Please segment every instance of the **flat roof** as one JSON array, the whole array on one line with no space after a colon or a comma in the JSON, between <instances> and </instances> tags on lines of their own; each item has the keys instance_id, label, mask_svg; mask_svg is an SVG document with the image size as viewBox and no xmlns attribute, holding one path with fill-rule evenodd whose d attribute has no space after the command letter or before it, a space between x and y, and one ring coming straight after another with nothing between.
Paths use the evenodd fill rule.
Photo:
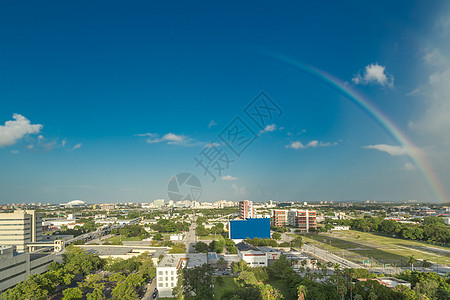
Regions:
<instances>
[{"instance_id":1,"label":"flat roof","mask_svg":"<svg viewBox=\"0 0 450 300\"><path fill-rule=\"evenodd\" d=\"M158 257L162 254L168 249L162 248L162 249L157 247L151 248L147 247L147 248L136 246L131 246L127 247L121 246L107 246L109 247L94 245L83 245L82 248L91 253L96 253L99 255L106 256L125 255L134 251L132 250L148 251L152 257Z\"/></svg>"},{"instance_id":2,"label":"flat roof","mask_svg":"<svg viewBox=\"0 0 450 300\"><path fill-rule=\"evenodd\" d=\"M241 242L235 245L238 249L238 250L242 252L243 251L261 251L258 248L252 245L244 243L245 242Z\"/></svg>"},{"instance_id":3,"label":"flat roof","mask_svg":"<svg viewBox=\"0 0 450 300\"><path fill-rule=\"evenodd\" d=\"M187 254L168 254L164 256L164 257L158 265L158 267L174 267L178 269L182 267L186 267L190 268L200 266L207 263L207 253L189 253Z\"/></svg>"}]
</instances>

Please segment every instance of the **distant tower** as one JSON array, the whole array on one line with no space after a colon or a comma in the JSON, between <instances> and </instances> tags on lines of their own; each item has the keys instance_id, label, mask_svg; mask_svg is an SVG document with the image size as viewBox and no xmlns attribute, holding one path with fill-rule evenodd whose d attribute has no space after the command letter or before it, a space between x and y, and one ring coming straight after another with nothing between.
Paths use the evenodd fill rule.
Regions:
<instances>
[{"instance_id":1,"label":"distant tower","mask_svg":"<svg viewBox=\"0 0 450 300\"><path fill-rule=\"evenodd\" d=\"M252 201L248 200L242 200L244 201L239 201L239 216L241 219L254 218L255 218L256 214L256 210L253 206L253 205Z\"/></svg>"}]
</instances>

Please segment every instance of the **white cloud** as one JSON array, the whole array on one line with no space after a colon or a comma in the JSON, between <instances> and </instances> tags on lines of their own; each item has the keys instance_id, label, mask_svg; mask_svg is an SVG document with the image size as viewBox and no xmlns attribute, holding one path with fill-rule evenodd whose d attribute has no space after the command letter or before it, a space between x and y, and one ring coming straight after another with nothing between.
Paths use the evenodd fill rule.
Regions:
<instances>
[{"instance_id":1,"label":"white cloud","mask_svg":"<svg viewBox=\"0 0 450 300\"><path fill-rule=\"evenodd\" d=\"M217 123L213 120L211 120L208 126L208 128L210 128L217 125Z\"/></svg>"},{"instance_id":2,"label":"white cloud","mask_svg":"<svg viewBox=\"0 0 450 300\"><path fill-rule=\"evenodd\" d=\"M379 84L383 86L387 86L392 88L394 85L394 76L390 75L385 72L385 67L377 63L371 64L366 66L362 76L361 73L356 74L352 79L353 83L357 84L361 84L365 85L371 83Z\"/></svg>"},{"instance_id":3,"label":"white cloud","mask_svg":"<svg viewBox=\"0 0 450 300\"><path fill-rule=\"evenodd\" d=\"M424 113L415 120L413 120L409 123L409 127L416 132L434 138L436 142L450 147L450 67L445 70L436 72L429 76L428 83L423 94L425 105Z\"/></svg>"},{"instance_id":4,"label":"white cloud","mask_svg":"<svg viewBox=\"0 0 450 300\"><path fill-rule=\"evenodd\" d=\"M165 134L161 137L157 134L151 133L145 133L143 134L136 134L136 136L138 136L147 137L146 142L150 144L157 143L166 142L167 144L182 145L189 145L192 140L192 139L186 136L182 135L178 135L173 133L169 133Z\"/></svg>"},{"instance_id":5,"label":"white cloud","mask_svg":"<svg viewBox=\"0 0 450 300\"><path fill-rule=\"evenodd\" d=\"M207 144L203 147L208 148L218 147L221 145L218 143L212 142Z\"/></svg>"},{"instance_id":6,"label":"white cloud","mask_svg":"<svg viewBox=\"0 0 450 300\"><path fill-rule=\"evenodd\" d=\"M368 149L372 149L388 153L389 154L392 156L399 156L408 155L408 150L404 147L400 146L396 146L383 144L379 144L377 145L373 145L363 146L363 148Z\"/></svg>"},{"instance_id":7,"label":"white cloud","mask_svg":"<svg viewBox=\"0 0 450 300\"><path fill-rule=\"evenodd\" d=\"M433 50L426 53L424 57L425 62L429 65L432 66L442 67L447 65L447 61L445 57L446 56L443 56L439 49L435 48Z\"/></svg>"},{"instance_id":8,"label":"white cloud","mask_svg":"<svg viewBox=\"0 0 450 300\"><path fill-rule=\"evenodd\" d=\"M76 150L81 148L82 147L82 143L79 143L75 145L72 147L72 150Z\"/></svg>"},{"instance_id":9,"label":"white cloud","mask_svg":"<svg viewBox=\"0 0 450 300\"><path fill-rule=\"evenodd\" d=\"M403 170L412 171L417 169L417 167L415 164L408 162L406 162L403 168L405 169Z\"/></svg>"},{"instance_id":10,"label":"white cloud","mask_svg":"<svg viewBox=\"0 0 450 300\"><path fill-rule=\"evenodd\" d=\"M19 114L13 114L13 119L15 120L6 121L5 124L0 126L0 148L13 145L17 143L21 139L27 135L32 134L38 134L43 127L43 125L39 124L31 124L29 120L23 116Z\"/></svg>"},{"instance_id":11,"label":"white cloud","mask_svg":"<svg viewBox=\"0 0 450 300\"><path fill-rule=\"evenodd\" d=\"M277 125L276 124L272 124L270 125L266 125L266 126L262 131L261 129L260 133L271 132L275 131L277 129Z\"/></svg>"},{"instance_id":12,"label":"white cloud","mask_svg":"<svg viewBox=\"0 0 450 300\"><path fill-rule=\"evenodd\" d=\"M234 177L230 175L225 175L227 176L222 176L221 179L225 181L231 181L238 180L238 178L236 177Z\"/></svg>"},{"instance_id":13,"label":"white cloud","mask_svg":"<svg viewBox=\"0 0 450 300\"><path fill-rule=\"evenodd\" d=\"M233 183L232 186L233 189L236 195L240 196L244 196L247 192L245 187L243 186L239 187L238 185Z\"/></svg>"},{"instance_id":14,"label":"white cloud","mask_svg":"<svg viewBox=\"0 0 450 300\"><path fill-rule=\"evenodd\" d=\"M11 153L14 154L19 154L19 151L17 150L11 150Z\"/></svg>"},{"instance_id":15,"label":"white cloud","mask_svg":"<svg viewBox=\"0 0 450 300\"><path fill-rule=\"evenodd\" d=\"M330 142L323 142L316 140L312 140L305 145L301 142L299 141L295 141L284 147L289 148L290 148L298 150L298 149L302 149L320 147L326 147L333 146L337 145L337 142L332 143Z\"/></svg>"},{"instance_id":16,"label":"white cloud","mask_svg":"<svg viewBox=\"0 0 450 300\"><path fill-rule=\"evenodd\" d=\"M65 140L64 138L61 142L61 146L64 147L65 147L65 146L67 142L66 138Z\"/></svg>"},{"instance_id":17,"label":"white cloud","mask_svg":"<svg viewBox=\"0 0 450 300\"><path fill-rule=\"evenodd\" d=\"M28 146L27 144L27 149L30 150L31 150L35 147L34 146L33 144L29 144Z\"/></svg>"}]
</instances>

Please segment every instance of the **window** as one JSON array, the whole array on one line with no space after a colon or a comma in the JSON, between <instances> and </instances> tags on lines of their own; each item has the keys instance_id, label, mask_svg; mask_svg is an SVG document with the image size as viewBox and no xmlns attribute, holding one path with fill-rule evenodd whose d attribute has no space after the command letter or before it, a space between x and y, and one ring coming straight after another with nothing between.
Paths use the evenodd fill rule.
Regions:
<instances>
[{"instance_id":1,"label":"window","mask_svg":"<svg viewBox=\"0 0 450 300\"><path fill-rule=\"evenodd\" d=\"M171 286L172 287L174 287L174 283L172 281Z\"/></svg>"},{"instance_id":2,"label":"window","mask_svg":"<svg viewBox=\"0 0 450 300\"><path fill-rule=\"evenodd\" d=\"M167 276L166 279L167 282L169 280Z\"/></svg>"},{"instance_id":3,"label":"window","mask_svg":"<svg viewBox=\"0 0 450 300\"><path fill-rule=\"evenodd\" d=\"M159 275L163 275L163 271L159 271Z\"/></svg>"},{"instance_id":4,"label":"window","mask_svg":"<svg viewBox=\"0 0 450 300\"><path fill-rule=\"evenodd\" d=\"M168 271L165 271L165 275L168 275Z\"/></svg>"},{"instance_id":5,"label":"window","mask_svg":"<svg viewBox=\"0 0 450 300\"><path fill-rule=\"evenodd\" d=\"M166 287L168 287L168 283L166 281Z\"/></svg>"},{"instance_id":6,"label":"window","mask_svg":"<svg viewBox=\"0 0 450 300\"><path fill-rule=\"evenodd\" d=\"M163 283L159 283L159 287L163 287Z\"/></svg>"},{"instance_id":7,"label":"window","mask_svg":"<svg viewBox=\"0 0 450 300\"><path fill-rule=\"evenodd\" d=\"M174 271L171 271L171 275L174 275Z\"/></svg>"},{"instance_id":8,"label":"window","mask_svg":"<svg viewBox=\"0 0 450 300\"><path fill-rule=\"evenodd\" d=\"M174 281L174 277L171 277L171 281Z\"/></svg>"}]
</instances>

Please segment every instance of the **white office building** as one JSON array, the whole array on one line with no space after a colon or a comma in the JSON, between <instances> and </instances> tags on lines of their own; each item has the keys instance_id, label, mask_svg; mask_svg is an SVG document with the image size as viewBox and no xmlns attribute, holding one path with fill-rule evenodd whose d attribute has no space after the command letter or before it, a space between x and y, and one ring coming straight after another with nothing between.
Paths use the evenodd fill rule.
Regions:
<instances>
[{"instance_id":1,"label":"white office building","mask_svg":"<svg viewBox=\"0 0 450 300\"><path fill-rule=\"evenodd\" d=\"M265 252L262 251L256 247L252 245L241 242L241 243L236 244L236 246L238 250L238 256L252 267L260 267L258 266L267 267L268 265L268 257Z\"/></svg>"},{"instance_id":2,"label":"white office building","mask_svg":"<svg viewBox=\"0 0 450 300\"><path fill-rule=\"evenodd\" d=\"M191 268L195 267L200 266L207 263L207 253L199 253L193 254L189 253L187 254L168 254L164 256L164 257L158 265L156 269L157 278L157 288L159 292L159 297L173 297L172 292L173 288L177 285L177 280L178 276L177 271L183 268Z\"/></svg>"},{"instance_id":3,"label":"white office building","mask_svg":"<svg viewBox=\"0 0 450 300\"><path fill-rule=\"evenodd\" d=\"M12 213L0 213L0 246L15 246L17 252L24 252L28 251L27 244L33 242L38 242L42 240L42 219L41 214L37 213L33 210L17 210Z\"/></svg>"}]
</instances>

